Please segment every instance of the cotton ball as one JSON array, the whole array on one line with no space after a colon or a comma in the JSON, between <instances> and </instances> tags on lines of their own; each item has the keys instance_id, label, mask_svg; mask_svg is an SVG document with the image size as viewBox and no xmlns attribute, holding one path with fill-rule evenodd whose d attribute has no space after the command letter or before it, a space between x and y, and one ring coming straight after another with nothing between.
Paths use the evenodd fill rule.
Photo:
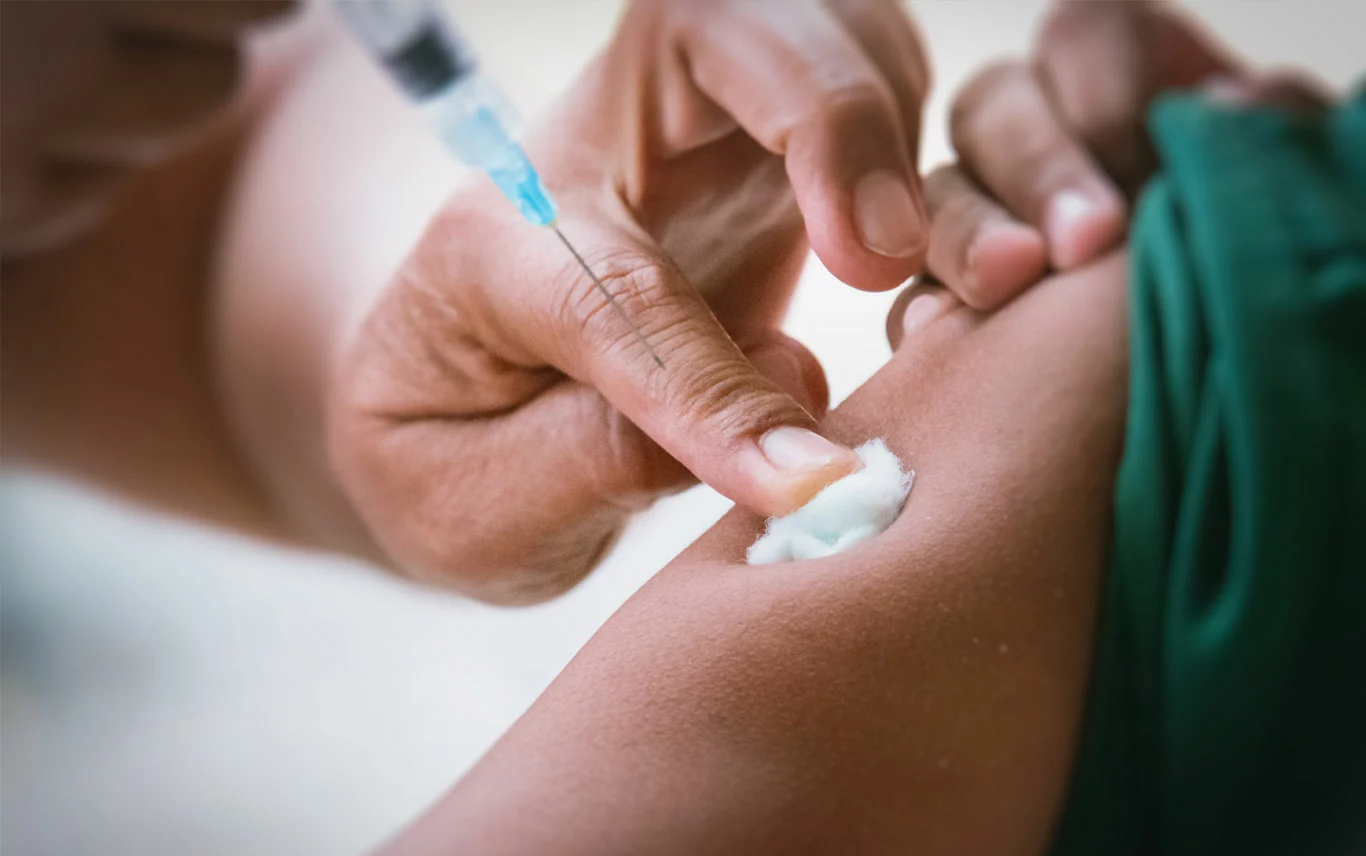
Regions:
<instances>
[{"instance_id":1,"label":"cotton ball","mask_svg":"<svg viewBox=\"0 0 1366 856\"><path fill-rule=\"evenodd\" d=\"M880 439L874 439L855 450L864 465L862 469L828 486L803 507L785 517L768 519L765 532L747 551L748 563L754 565L801 559L821 558L841 552L886 530L898 517L912 485L914 473L903 471L899 460Z\"/></svg>"}]
</instances>

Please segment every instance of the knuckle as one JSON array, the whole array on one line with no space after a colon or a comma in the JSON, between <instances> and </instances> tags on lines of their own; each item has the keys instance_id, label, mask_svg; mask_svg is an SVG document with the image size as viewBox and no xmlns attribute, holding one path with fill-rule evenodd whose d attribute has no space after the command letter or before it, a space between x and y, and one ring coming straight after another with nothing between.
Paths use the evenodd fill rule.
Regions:
<instances>
[{"instance_id":1,"label":"knuckle","mask_svg":"<svg viewBox=\"0 0 1366 856\"><path fill-rule=\"evenodd\" d=\"M972 192L965 189L961 189L943 200L934 220L943 225L946 234L955 245L963 243L973 232L972 226L984 215L984 209L978 197Z\"/></svg>"},{"instance_id":2,"label":"knuckle","mask_svg":"<svg viewBox=\"0 0 1366 856\"><path fill-rule=\"evenodd\" d=\"M633 422L615 408L605 406L605 437L609 465L601 470L608 477L598 479L595 488L604 503L628 513L641 511L663 492L686 480L690 475L683 466L650 438Z\"/></svg>"},{"instance_id":3,"label":"knuckle","mask_svg":"<svg viewBox=\"0 0 1366 856\"><path fill-rule=\"evenodd\" d=\"M566 469L565 484L573 484L572 493L596 506L626 514L642 511L663 492L684 482L691 476L682 465L654 441L637 425L599 394L577 396L573 419L591 428L597 442L575 454Z\"/></svg>"},{"instance_id":4,"label":"knuckle","mask_svg":"<svg viewBox=\"0 0 1366 856\"><path fill-rule=\"evenodd\" d=\"M932 81L932 71L921 33L903 3L893 0L827 0L849 24L861 41L885 45L887 50L884 56L895 59L897 69L904 72L915 96L920 97L928 91Z\"/></svg>"},{"instance_id":5,"label":"knuckle","mask_svg":"<svg viewBox=\"0 0 1366 856\"><path fill-rule=\"evenodd\" d=\"M502 509L489 510L467 506L457 515L450 496L435 491L425 501L409 509L409 514L391 532L389 554L400 574L418 583L457 592L485 602L512 606L539 603L567 591L588 574L602 558L624 522L626 514L604 508L597 500L559 504L558 509L536 510L536 502L529 503L531 516L547 523L541 528L528 527ZM468 472L458 482L464 490L481 480ZM482 527L451 526L451 520L481 520ZM493 486L483 496L497 496L499 489Z\"/></svg>"},{"instance_id":6,"label":"knuckle","mask_svg":"<svg viewBox=\"0 0 1366 856\"><path fill-rule=\"evenodd\" d=\"M1090 28L1096 20L1097 13L1108 14L1106 10L1095 8L1109 4L1057 3L1046 16L1038 40L1039 53L1047 53L1055 51L1066 51L1074 46L1079 35Z\"/></svg>"},{"instance_id":7,"label":"knuckle","mask_svg":"<svg viewBox=\"0 0 1366 856\"><path fill-rule=\"evenodd\" d=\"M836 127L860 126L879 121L884 121L893 113L895 101L889 87L882 81L869 77L842 82L821 90L814 100L814 120Z\"/></svg>"},{"instance_id":8,"label":"knuckle","mask_svg":"<svg viewBox=\"0 0 1366 856\"><path fill-rule=\"evenodd\" d=\"M960 196L966 184L957 166L950 164L946 164L935 168L924 177L923 186L925 199L928 212L932 219L938 219L941 215L942 209Z\"/></svg>"},{"instance_id":9,"label":"knuckle","mask_svg":"<svg viewBox=\"0 0 1366 856\"><path fill-rule=\"evenodd\" d=\"M1045 19L1039 35L1036 53L1040 55L1056 54L1060 55L1092 49L1096 41L1113 46L1117 39L1140 39L1145 36L1152 21L1167 13L1166 3L1138 2L1094 3L1065 2L1056 4Z\"/></svg>"},{"instance_id":10,"label":"knuckle","mask_svg":"<svg viewBox=\"0 0 1366 856\"><path fill-rule=\"evenodd\" d=\"M1000 209L983 195L974 185L955 172L946 170L936 181L936 200L932 209L931 249L929 259L930 268L970 305L978 305L982 287L976 277L966 275L970 268L969 260L973 245L987 223L1002 216Z\"/></svg>"},{"instance_id":11,"label":"knuckle","mask_svg":"<svg viewBox=\"0 0 1366 856\"><path fill-rule=\"evenodd\" d=\"M990 108L1000 100L1001 96L1016 85L1028 71L1024 64L1017 60L999 60L985 67L970 79L959 91L953 100L950 112L950 124L956 135L960 129L968 129L980 122L983 115L989 113Z\"/></svg>"},{"instance_id":12,"label":"knuckle","mask_svg":"<svg viewBox=\"0 0 1366 856\"><path fill-rule=\"evenodd\" d=\"M1087 171L1088 162L1085 155L1070 139L1043 101L1023 88L1037 86L1029 69L1017 62L990 69L968 85L955 105L952 127L953 144L967 160L978 163L984 142L1009 140L1008 159L996 154L991 160L1009 165L1009 174L993 178L1020 190L1025 198L1012 201L1031 205L1042 195L1082 178Z\"/></svg>"},{"instance_id":13,"label":"knuckle","mask_svg":"<svg viewBox=\"0 0 1366 856\"><path fill-rule=\"evenodd\" d=\"M925 177L924 185L927 207L933 223L940 226L957 224L964 219L980 212L982 197L977 187L966 179L956 165L945 165L937 168Z\"/></svg>"},{"instance_id":14,"label":"knuckle","mask_svg":"<svg viewBox=\"0 0 1366 856\"><path fill-rule=\"evenodd\" d=\"M782 148L786 148L787 142L803 134L826 134L842 139L847 138L854 140L864 139L871 130L879 140L886 137L896 126L896 100L887 84L875 77L860 77L831 82L821 88L805 101L803 108L780 124L774 135Z\"/></svg>"},{"instance_id":15,"label":"knuckle","mask_svg":"<svg viewBox=\"0 0 1366 856\"><path fill-rule=\"evenodd\" d=\"M568 263L558 278L557 299L551 301L552 328L560 331L569 340L564 344L571 349L586 348L595 356L605 356L618 351L623 345L636 339L629 325L619 316L623 313L653 341L656 331L669 323L662 317L667 313L676 273L668 262L643 256L639 252L607 250L586 255L585 260L592 269L600 272L601 287L572 260Z\"/></svg>"},{"instance_id":16,"label":"knuckle","mask_svg":"<svg viewBox=\"0 0 1366 856\"><path fill-rule=\"evenodd\" d=\"M936 227L936 232L933 240L938 242L933 246L928 262L929 269L935 278L961 291L965 283L970 283L971 278L964 275L968 268L967 259L970 230L965 228L960 224L941 224Z\"/></svg>"},{"instance_id":17,"label":"knuckle","mask_svg":"<svg viewBox=\"0 0 1366 856\"><path fill-rule=\"evenodd\" d=\"M1093 147L1122 146L1129 140L1141 135L1146 103L1143 79L1114 69L1107 73L1081 74L1064 71L1054 72L1052 87L1057 108L1070 133L1077 139Z\"/></svg>"},{"instance_id":18,"label":"knuckle","mask_svg":"<svg viewBox=\"0 0 1366 856\"><path fill-rule=\"evenodd\" d=\"M1135 139L1141 136L1143 107L1137 98L1120 100L1095 99L1069 117L1071 129L1077 138L1096 149L1111 150L1125 148Z\"/></svg>"},{"instance_id":19,"label":"knuckle","mask_svg":"<svg viewBox=\"0 0 1366 856\"><path fill-rule=\"evenodd\" d=\"M1143 68L1144 49L1155 13L1145 5L1125 3L1063 3L1049 16L1041 33L1035 57L1051 81L1054 94L1073 132L1084 140L1106 143L1132 133L1141 125L1148 77ZM1098 68L1095 61L1096 57L1106 58Z\"/></svg>"},{"instance_id":20,"label":"knuckle","mask_svg":"<svg viewBox=\"0 0 1366 856\"><path fill-rule=\"evenodd\" d=\"M802 418L803 414L790 398L752 369L738 354L736 360L695 365L685 376L678 374L663 389L663 400L669 412L681 414L688 424L702 427L711 436L733 438L748 436L757 427Z\"/></svg>"},{"instance_id":21,"label":"knuckle","mask_svg":"<svg viewBox=\"0 0 1366 856\"><path fill-rule=\"evenodd\" d=\"M707 431L724 436L735 436L763 419L792 418L797 406L756 372L732 344L733 355L717 350L718 339L725 335L701 304L677 292L678 273L668 264L647 259L636 259L617 268L604 263L603 283L658 353L665 355L668 362L688 366L686 371L649 372L651 387L647 392L657 406L685 424L707 426ZM622 351L637 347L634 332L624 323L611 303L592 285L577 285L565 306L566 323L576 324L597 365L620 364ZM630 469L635 471L658 470L650 461L638 460ZM643 445L627 441L621 448L639 451Z\"/></svg>"},{"instance_id":22,"label":"knuckle","mask_svg":"<svg viewBox=\"0 0 1366 856\"><path fill-rule=\"evenodd\" d=\"M1031 137L1022 134L1020 147L1017 153L1019 174L1025 177L1023 183L1024 192L1031 203L1041 203L1043 199L1062 188L1082 183L1086 171L1084 158L1070 146L1059 141L1036 134Z\"/></svg>"}]
</instances>

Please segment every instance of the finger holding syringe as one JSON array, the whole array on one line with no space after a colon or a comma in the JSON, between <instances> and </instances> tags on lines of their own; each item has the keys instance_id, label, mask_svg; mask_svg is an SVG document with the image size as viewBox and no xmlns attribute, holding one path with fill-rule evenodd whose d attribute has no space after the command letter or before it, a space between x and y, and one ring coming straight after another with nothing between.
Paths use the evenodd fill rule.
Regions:
<instances>
[{"instance_id":1,"label":"finger holding syringe","mask_svg":"<svg viewBox=\"0 0 1366 856\"><path fill-rule=\"evenodd\" d=\"M650 277L649 326L636 316L642 304L635 299L629 312L559 223L557 206L516 138L519 121L508 101L492 82L478 73L472 54L438 4L426 1L351 0L340 5L344 16L458 159L485 172L531 225L551 227L615 321L618 332L597 325L570 332L584 338L576 348L560 349L548 361L570 375L590 383L646 433L703 480L747 506L767 514L784 513L803 503L824 485L859 467L854 453L817 435L809 410L824 410L824 400L803 407L767 379L747 360L690 285L660 255L657 246L646 249L660 275ZM594 340L594 336L617 342L625 335L649 359L643 364L668 376L652 377L639 360L625 358L618 347ZM651 329L668 333L668 347L651 341ZM546 339L563 339L566 331L546 331ZM792 375L790 357L785 372Z\"/></svg>"}]
</instances>

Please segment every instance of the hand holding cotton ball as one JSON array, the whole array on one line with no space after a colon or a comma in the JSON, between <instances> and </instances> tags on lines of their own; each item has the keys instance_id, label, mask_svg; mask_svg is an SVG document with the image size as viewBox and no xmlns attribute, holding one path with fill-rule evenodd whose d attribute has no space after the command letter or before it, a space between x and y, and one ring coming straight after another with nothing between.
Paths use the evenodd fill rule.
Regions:
<instances>
[{"instance_id":1,"label":"hand holding cotton ball","mask_svg":"<svg viewBox=\"0 0 1366 856\"><path fill-rule=\"evenodd\" d=\"M764 534L747 550L747 562L753 565L800 559L822 558L841 552L886 530L898 518L912 485L915 473L904 471L898 458L881 439L874 439L855 450L864 465L862 469L828 486L803 507L785 517L768 519Z\"/></svg>"}]
</instances>

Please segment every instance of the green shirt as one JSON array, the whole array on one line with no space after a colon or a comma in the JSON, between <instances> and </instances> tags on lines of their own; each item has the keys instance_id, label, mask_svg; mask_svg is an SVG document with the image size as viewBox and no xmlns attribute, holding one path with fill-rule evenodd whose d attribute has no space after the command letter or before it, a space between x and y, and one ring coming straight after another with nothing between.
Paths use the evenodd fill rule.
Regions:
<instances>
[{"instance_id":1,"label":"green shirt","mask_svg":"<svg viewBox=\"0 0 1366 856\"><path fill-rule=\"evenodd\" d=\"M1069 798L1055 841L1054 856L1366 853L1366 97L1364 93L1321 118L1211 104L1197 98L1170 98L1155 106L1150 125L1164 168L1140 200L1131 236L1130 324L1132 373L1125 450L1116 488L1113 537L1088 708Z\"/></svg>"}]
</instances>

